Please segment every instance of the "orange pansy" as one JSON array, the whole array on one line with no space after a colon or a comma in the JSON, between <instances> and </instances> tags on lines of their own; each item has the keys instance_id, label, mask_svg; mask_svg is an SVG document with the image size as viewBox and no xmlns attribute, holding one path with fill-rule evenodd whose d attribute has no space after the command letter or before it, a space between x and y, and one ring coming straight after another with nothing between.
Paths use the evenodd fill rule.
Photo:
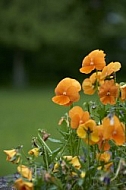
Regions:
<instances>
[{"instance_id":1,"label":"orange pansy","mask_svg":"<svg viewBox=\"0 0 126 190\"><path fill-rule=\"evenodd\" d=\"M105 83L103 82L105 81L101 80L100 79L101 72L97 72L93 73L90 77L85 79L82 84L82 88L85 94L91 95L94 94L97 88L97 85L100 84Z\"/></svg>"},{"instance_id":2,"label":"orange pansy","mask_svg":"<svg viewBox=\"0 0 126 190\"><path fill-rule=\"evenodd\" d=\"M109 162L109 161L111 157L110 153L106 151L107 152L99 153L97 154L96 157L98 160L106 163Z\"/></svg>"},{"instance_id":3,"label":"orange pansy","mask_svg":"<svg viewBox=\"0 0 126 190\"><path fill-rule=\"evenodd\" d=\"M105 59L105 55L103 51L101 50L94 50L85 57L82 62L82 68L80 68L80 72L82 73L86 73L87 74L91 72L91 71L95 69L98 70L102 70L106 64Z\"/></svg>"},{"instance_id":4,"label":"orange pansy","mask_svg":"<svg viewBox=\"0 0 126 190\"><path fill-rule=\"evenodd\" d=\"M114 80L105 80L104 84L103 84L99 87L99 91L98 94L100 98L100 100L103 104L107 105L105 104L110 104L112 105L116 103L116 99L117 99L119 92L118 94L119 90L118 85L114 83Z\"/></svg>"},{"instance_id":5,"label":"orange pansy","mask_svg":"<svg viewBox=\"0 0 126 190\"><path fill-rule=\"evenodd\" d=\"M103 135L104 133L104 126L102 125L98 125L96 126L98 131L99 140L97 144L98 144L99 149L103 151L103 150L106 151L110 149L110 145L108 140L104 139Z\"/></svg>"},{"instance_id":6,"label":"orange pansy","mask_svg":"<svg viewBox=\"0 0 126 190\"><path fill-rule=\"evenodd\" d=\"M124 124L120 122L117 116L114 116L110 117L106 117L103 119L104 135L103 133L104 139L106 139L113 140L117 145L121 145L124 144L125 140L125 128Z\"/></svg>"},{"instance_id":7,"label":"orange pansy","mask_svg":"<svg viewBox=\"0 0 126 190\"><path fill-rule=\"evenodd\" d=\"M88 111L84 111L81 107L77 106L73 107L69 112L69 116L71 120L70 119L70 124L71 128L76 129L79 125L84 123L89 120L89 116L90 118L89 113Z\"/></svg>"},{"instance_id":8,"label":"orange pansy","mask_svg":"<svg viewBox=\"0 0 126 190\"><path fill-rule=\"evenodd\" d=\"M55 94L57 95L53 97L52 100L54 103L65 106L71 105L73 102L77 102L78 101L80 97L79 92L81 90L81 86L79 82L77 80L70 78L64 78L64 79L60 81L55 89Z\"/></svg>"},{"instance_id":9,"label":"orange pansy","mask_svg":"<svg viewBox=\"0 0 126 190\"><path fill-rule=\"evenodd\" d=\"M120 71L121 65L119 62L112 62L110 63L106 66L103 68L101 75L101 79L104 79L114 73L118 71L119 69Z\"/></svg>"},{"instance_id":10,"label":"orange pansy","mask_svg":"<svg viewBox=\"0 0 126 190\"><path fill-rule=\"evenodd\" d=\"M17 190L34 190L33 183L21 180L23 179L21 178L20 178L16 180L14 185Z\"/></svg>"},{"instance_id":11,"label":"orange pansy","mask_svg":"<svg viewBox=\"0 0 126 190\"><path fill-rule=\"evenodd\" d=\"M120 89L121 95L120 99L123 101L125 101L126 99L126 84L122 85L120 85Z\"/></svg>"}]
</instances>

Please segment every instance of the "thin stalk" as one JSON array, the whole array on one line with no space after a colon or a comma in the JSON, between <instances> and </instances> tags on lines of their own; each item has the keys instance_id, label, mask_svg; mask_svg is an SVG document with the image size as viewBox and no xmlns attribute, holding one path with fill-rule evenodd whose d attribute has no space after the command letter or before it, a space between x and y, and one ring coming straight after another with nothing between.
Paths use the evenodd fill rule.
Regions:
<instances>
[{"instance_id":1,"label":"thin stalk","mask_svg":"<svg viewBox=\"0 0 126 190\"><path fill-rule=\"evenodd\" d=\"M40 135L39 133L38 136L42 144L42 146L43 144L45 148L46 146L46 148L51 155L52 155L52 151L51 150L45 142Z\"/></svg>"}]
</instances>

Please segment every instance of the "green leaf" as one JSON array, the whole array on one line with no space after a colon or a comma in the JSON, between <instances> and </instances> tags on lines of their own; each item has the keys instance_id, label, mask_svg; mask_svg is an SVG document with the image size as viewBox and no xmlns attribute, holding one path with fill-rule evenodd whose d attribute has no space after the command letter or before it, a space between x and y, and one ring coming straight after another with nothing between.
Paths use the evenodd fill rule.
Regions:
<instances>
[{"instance_id":1,"label":"green leaf","mask_svg":"<svg viewBox=\"0 0 126 190\"><path fill-rule=\"evenodd\" d=\"M49 136L48 140L55 143L61 143L63 142L57 139L51 138Z\"/></svg>"}]
</instances>

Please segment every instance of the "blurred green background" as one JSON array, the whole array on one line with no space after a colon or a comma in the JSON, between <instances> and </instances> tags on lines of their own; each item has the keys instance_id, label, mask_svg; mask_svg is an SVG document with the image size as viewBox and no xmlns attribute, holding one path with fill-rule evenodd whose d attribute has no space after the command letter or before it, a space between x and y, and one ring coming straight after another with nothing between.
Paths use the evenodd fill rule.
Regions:
<instances>
[{"instance_id":1,"label":"blurred green background","mask_svg":"<svg viewBox=\"0 0 126 190\"><path fill-rule=\"evenodd\" d=\"M118 80L125 80L126 64L125 65L126 55L126 13L125 9L126 5L126 0L87 0L65 0L61 1L55 0L17 0L1 0L0 3L0 132L0 176L5 175L15 171L14 165L5 162L6 157L3 152L3 150L13 148L22 143L27 151L30 146L31 138L37 134L37 128L44 128L50 131L54 136L58 136L56 131L58 119L67 111L67 108L62 108L52 103L51 99L54 94L54 89L59 80L67 76L75 78L81 82L86 76L78 72L83 58L83 57L91 51L95 49L103 49L107 55L106 59L108 63L112 61L118 61L122 63L122 68L118 75Z\"/></svg>"}]
</instances>

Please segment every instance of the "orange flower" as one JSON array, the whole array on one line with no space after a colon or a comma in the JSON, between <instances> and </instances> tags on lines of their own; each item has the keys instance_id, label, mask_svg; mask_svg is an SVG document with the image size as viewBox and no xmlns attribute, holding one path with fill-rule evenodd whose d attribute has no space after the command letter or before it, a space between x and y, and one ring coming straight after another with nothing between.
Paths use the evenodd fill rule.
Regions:
<instances>
[{"instance_id":1,"label":"orange flower","mask_svg":"<svg viewBox=\"0 0 126 190\"><path fill-rule=\"evenodd\" d=\"M32 178L32 172L27 166L23 165L19 165L17 168L18 171L21 175L29 180L33 179Z\"/></svg>"},{"instance_id":2,"label":"orange flower","mask_svg":"<svg viewBox=\"0 0 126 190\"><path fill-rule=\"evenodd\" d=\"M106 64L105 61L105 55L103 51L101 50L94 50L85 57L82 62L82 68L80 68L80 72L82 73L86 73L87 74L91 72L91 71L95 69L98 70L102 70Z\"/></svg>"},{"instance_id":3,"label":"orange flower","mask_svg":"<svg viewBox=\"0 0 126 190\"><path fill-rule=\"evenodd\" d=\"M114 80L106 80L99 88L99 94L98 92L100 99L100 100L103 104L107 105L105 104L110 104L112 105L116 103L116 100L118 96L119 89L117 85L117 84L114 83Z\"/></svg>"},{"instance_id":4,"label":"orange flower","mask_svg":"<svg viewBox=\"0 0 126 190\"><path fill-rule=\"evenodd\" d=\"M81 124L86 123L84 122L88 121L90 116L89 117L89 112L88 111L84 111L81 107L77 106L73 107L69 112L69 116L71 120L70 122L71 128L76 129L77 129L77 127Z\"/></svg>"},{"instance_id":5,"label":"orange flower","mask_svg":"<svg viewBox=\"0 0 126 190\"><path fill-rule=\"evenodd\" d=\"M119 70L120 70L121 66L122 65L118 62L112 62L110 63L106 66L103 68L101 75L101 79L105 79L106 77L111 76L111 75Z\"/></svg>"},{"instance_id":6,"label":"orange flower","mask_svg":"<svg viewBox=\"0 0 126 190\"><path fill-rule=\"evenodd\" d=\"M110 117L106 117L103 119L104 135L103 133L104 139L114 140L113 141L118 145L122 145L125 141L125 132L124 128L125 130L124 124L122 124L119 120L117 116L114 116Z\"/></svg>"},{"instance_id":7,"label":"orange flower","mask_svg":"<svg viewBox=\"0 0 126 190\"><path fill-rule=\"evenodd\" d=\"M101 84L105 82L102 80L100 80L101 72L96 72L94 73L93 73L90 77L85 79L82 84L82 88L85 94L91 95L94 94L97 88L97 84L96 86L97 82L99 84Z\"/></svg>"},{"instance_id":8,"label":"orange flower","mask_svg":"<svg viewBox=\"0 0 126 190\"><path fill-rule=\"evenodd\" d=\"M98 144L99 149L103 151L103 150L106 151L110 149L110 147L109 140L104 139L103 135L104 133L104 126L102 125L98 125L96 126L98 131L99 140L97 144Z\"/></svg>"},{"instance_id":9,"label":"orange flower","mask_svg":"<svg viewBox=\"0 0 126 190\"><path fill-rule=\"evenodd\" d=\"M22 178L20 178L16 180L14 185L17 190L34 190L33 183L24 181L23 182Z\"/></svg>"},{"instance_id":10,"label":"orange flower","mask_svg":"<svg viewBox=\"0 0 126 190\"><path fill-rule=\"evenodd\" d=\"M79 82L77 80L69 78L64 78L64 79L60 81L55 89L55 94L57 95L53 97L52 100L55 103L60 104L58 105L68 106L72 104L73 102L77 102L80 98L80 96L78 92L81 90L81 86Z\"/></svg>"},{"instance_id":11,"label":"orange flower","mask_svg":"<svg viewBox=\"0 0 126 190\"><path fill-rule=\"evenodd\" d=\"M99 153L97 154L96 157L98 160L106 163L109 162L109 161L111 157L110 153L106 151L107 152Z\"/></svg>"},{"instance_id":12,"label":"orange flower","mask_svg":"<svg viewBox=\"0 0 126 190\"><path fill-rule=\"evenodd\" d=\"M96 124L94 120L91 119L87 121L83 124L79 125L79 127L77 129L77 135L81 138L88 144L94 144L98 142L99 140L98 131L96 127Z\"/></svg>"},{"instance_id":13,"label":"orange flower","mask_svg":"<svg viewBox=\"0 0 126 190\"><path fill-rule=\"evenodd\" d=\"M125 101L126 99L126 84L122 84L124 85L120 85L120 89L121 95L120 99L123 101Z\"/></svg>"}]
</instances>

